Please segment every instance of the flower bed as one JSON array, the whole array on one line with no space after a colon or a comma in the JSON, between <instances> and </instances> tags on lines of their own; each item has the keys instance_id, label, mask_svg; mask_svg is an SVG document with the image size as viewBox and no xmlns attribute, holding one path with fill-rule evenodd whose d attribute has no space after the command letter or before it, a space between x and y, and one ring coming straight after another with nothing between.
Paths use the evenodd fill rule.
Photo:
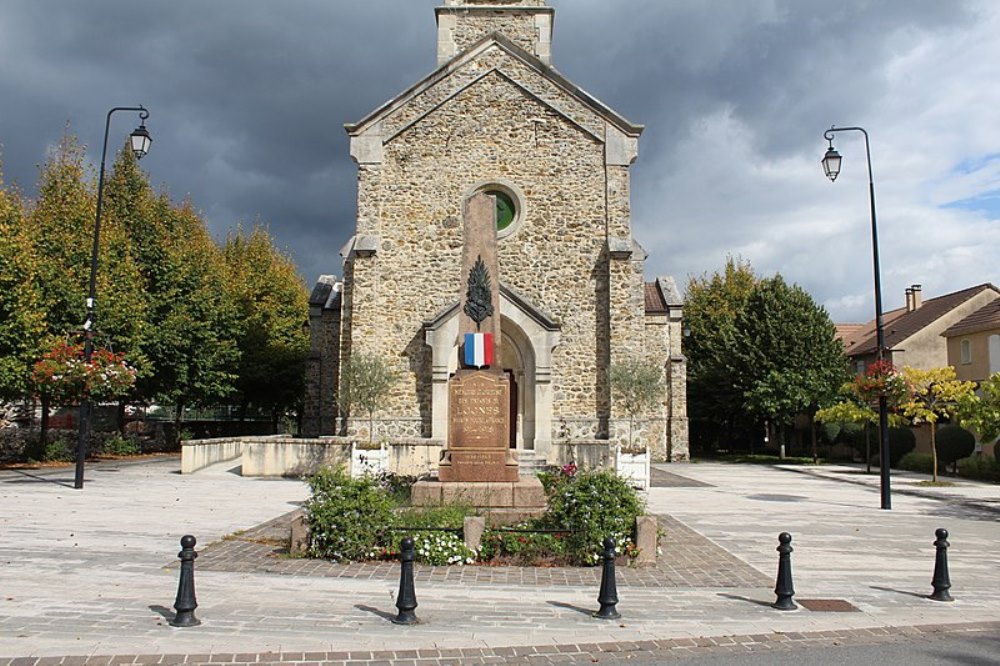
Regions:
<instances>
[{"instance_id":1,"label":"flower bed","mask_svg":"<svg viewBox=\"0 0 1000 666\"><path fill-rule=\"evenodd\" d=\"M610 471L579 472L572 464L557 472L540 475L550 506L542 517L519 524L515 529L490 529L485 532L478 552L470 550L459 535L465 516L476 514L474 508L458 506L415 508L402 506L402 482L391 474L369 475L354 479L342 469L324 469L310 480L312 496L304 505L311 533L307 556L347 561L393 558L398 554L398 543L403 532L412 535L415 541L417 561L435 565L464 564L594 565L599 562L603 539L610 535L615 539L619 553L635 556L639 553L635 543L636 518L643 513L644 506L635 489L625 480Z\"/></svg>"}]
</instances>

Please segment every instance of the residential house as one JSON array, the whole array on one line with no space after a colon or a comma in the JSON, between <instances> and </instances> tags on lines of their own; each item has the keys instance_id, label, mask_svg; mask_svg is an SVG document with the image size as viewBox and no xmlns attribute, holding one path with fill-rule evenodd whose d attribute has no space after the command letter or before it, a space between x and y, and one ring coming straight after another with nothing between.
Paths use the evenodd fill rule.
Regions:
<instances>
[{"instance_id":1,"label":"residential house","mask_svg":"<svg viewBox=\"0 0 1000 666\"><path fill-rule=\"evenodd\" d=\"M958 378L962 380L980 382L992 375L1000 372L1000 297L972 313L947 329L941 334L947 345L948 363L955 367ZM995 450L996 443L983 442L984 452L988 454Z\"/></svg>"},{"instance_id":2,"label":"residential house","mask_svg":"<svg viewBox=\"0 0 1000 666\"><path fill-rule=\"evenodd\" d=\"M983 360L991 343L997 347L992 357L995 364L1000 362L1000 336L990 343L988 332L979 326L989 321L988 312L994 312L993 334L1000 331L1000 290L989 282L923 301L921 285L916 284L906 289L904 307L884 313L884 336L888 356L897 367L909 366L922 369L928 369L953 365L961 379L972 379L976 373L982 374L990 361L980 361L975 365L960 363L963 345L971 354L973 349L980 350L979 357ZM845 332L842 340L854 371L859 373L876 360L877 345L874 320L851 332L850 325L842 325L837 329ZM929 437L925 427L914 430L917 437L917 452L930 453ZM950 351L954 343L956 352Z\"/></svg>"},{"instance_id":3,"label":"residential house","mask_svg":"<svg viewBox=\"0 0 1000 666\"><path fill-rule=\"evenodd\" d=\"M921 285L915 284L905 290L905 307L885 312L883 316L885 344L889 357L897 367L909 366L924 369L950 365L948 344L942 335L974 313L992 303L1000 302L1000 290L989 282L955 292L924 300ZM842 325L837 329L843 332L842 340L853 369L859 373L876 360L877 346L874 320L852 330L853 325Z\"/></svg>"}]
</instances>

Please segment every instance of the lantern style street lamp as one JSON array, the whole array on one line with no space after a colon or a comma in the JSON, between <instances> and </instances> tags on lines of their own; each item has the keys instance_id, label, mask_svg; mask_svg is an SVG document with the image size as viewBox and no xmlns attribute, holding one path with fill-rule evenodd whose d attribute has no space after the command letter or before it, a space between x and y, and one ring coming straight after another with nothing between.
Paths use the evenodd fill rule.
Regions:
<instances>
[{"instance_id":1,"label":"lantern style street lamp","mask_svg":"<svg viewBox=\"0 0 1000 666\"><path fill-rule=\"evenodd\" d=\"M92 361L96 302L96 283L100 237L102 201L109 129L112 115L119 111L139 111L140 126L133 131L129 138L129 145L136 158L140 159L146 155L152 142L152 138L145 126L145 120L149 117L149 113L142 105L135 107L114 107L107 114L99 176L93 241L90 270L88 297L86 303L87 316L84 325L84 363L88 365ZM77 448L74 487L82 490L84 483L84 468L89 436L92 405L89 395L84 395L80 406L78 447Z\"/></svg>"},{"instance_id":2,"label":"lantern style street lamp","mask_svg":"<svg viewBox=\"0 0 1000 666\"><path fill-rule=\"evenodd\" d=\"M869 193L873 258L876 335L876 360L881 363L886 357L882 303L879 256L877 234L875 199L869 138L868 133L861 127L832 127L824 133L824 138L828 141L829 147L821 162L826 175L833 183L841 171L842 157L833 147L832 138L836 132L856 131L864 134L869 180ZM890 469L887 399L884 392L879 395L880 465L881 508L887 510L891 509Z\"/></svg>"}]
</instances>

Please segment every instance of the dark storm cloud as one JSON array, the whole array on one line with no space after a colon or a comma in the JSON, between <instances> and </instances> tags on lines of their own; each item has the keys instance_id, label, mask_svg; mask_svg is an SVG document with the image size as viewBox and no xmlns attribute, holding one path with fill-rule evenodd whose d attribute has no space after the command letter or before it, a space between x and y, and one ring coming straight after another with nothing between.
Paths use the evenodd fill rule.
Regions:
<instances>
[{"instance_id":1,"label":"dark storm cloud","mask_svg":"<svg viewBox=\"0 0 1000 666\"><path fill-rule=\"evenodd\" d=\"M68 120L96 164L105 114L110 106L142 103L150 109L154 146L142 166L177 199L190 196L219 237L239 221L268 223L279 244L291 249L307 282L321 273L340 273L339 249L353 231L356 174L342 125L357 120L435 69L435 0L173 0L169 2L0 0L0 131L6 180L15 180L30 191L49 146L57 143ZM771 215L793 205L810 214L813 204L803 195L738 180L739 169L805 156L813 163L824 146L818 134L832 122L859 122L873 116L890 92L886 63L913 50L928 35L953 32L957 40L980 16L964 3L791 0L766 2L675 0L549 0L557 10L552 63L567 77L630 119L647 125L632 187L637 237L652 250L650 273L713 271L724 252L753 247ZM697 144L722 118L739 128L756 165L713 165L725 157ZM789 262L778 267L825 299L859 290L847 277L842 284L824 284L818 271ZM121 113L112 125L112 145L120 145L137 120ZM683 179L697 176L707 192L699 201ZM729 208L720 208L715 191L727 191ZM662 201L671 188L680 189L684 197Z\"/></svg>"}]
</instances>

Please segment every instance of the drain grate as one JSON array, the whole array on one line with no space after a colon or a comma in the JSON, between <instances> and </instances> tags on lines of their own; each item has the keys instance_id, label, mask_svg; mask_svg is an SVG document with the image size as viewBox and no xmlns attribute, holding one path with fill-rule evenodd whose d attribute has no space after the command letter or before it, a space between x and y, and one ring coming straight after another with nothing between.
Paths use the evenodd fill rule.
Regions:
<instances>
[{"instance_id":1,"label":"drain grate","mask_svg":"<svg viewBox=\"0 0 1000 666\"><path fill-rule=\"evenodd\" d=\"M795 599L796 602L808 610L816 612L860 612L860 610L849 602L842 599Z\"/></svg>"}]
</instances>

